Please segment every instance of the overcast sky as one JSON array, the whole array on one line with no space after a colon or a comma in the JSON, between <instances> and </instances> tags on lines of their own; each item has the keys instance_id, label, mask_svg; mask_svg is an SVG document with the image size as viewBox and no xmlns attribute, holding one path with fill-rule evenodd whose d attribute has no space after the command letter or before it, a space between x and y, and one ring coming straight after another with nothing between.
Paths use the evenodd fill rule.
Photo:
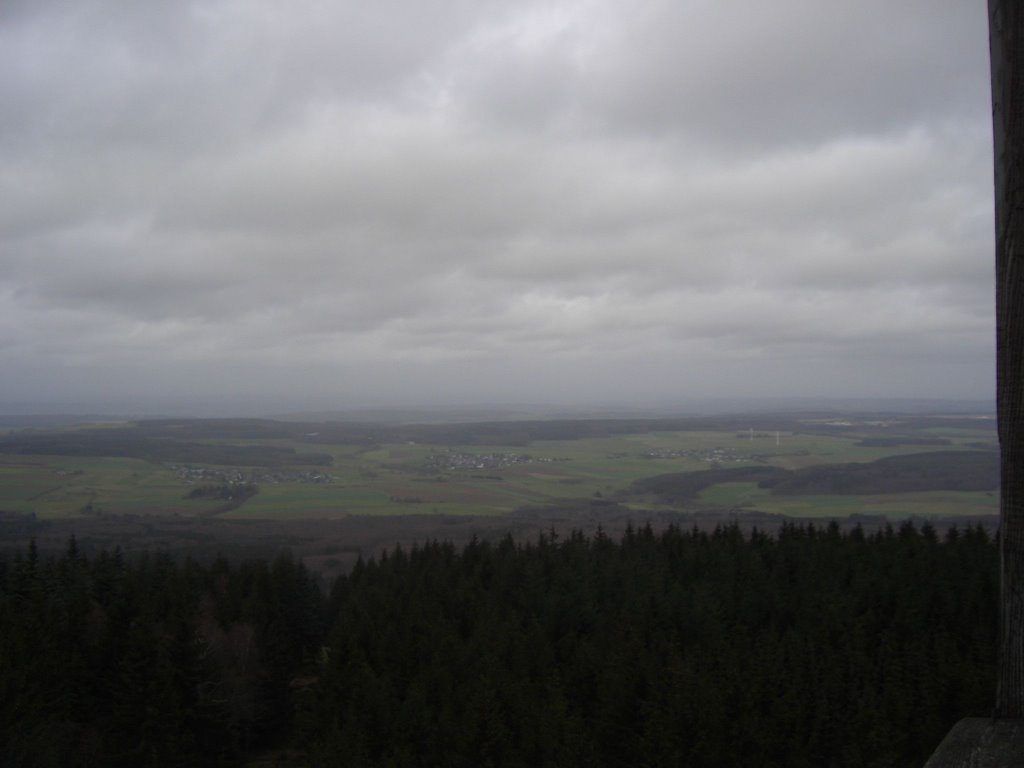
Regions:
<instances>
[{"instance_id":1,"label":"overcast sky","mask_svg":"<svg viewBox=\"0 0 1024 768\"><path fill-rule=\"evenodd\" d=\"M512 402L653 406L712 396L992 398L994 391L992 161L985 3L974 0L771 0L545 0L292 0L67 0L25 0L0 6L0 410L80 407L148 411L219 402L229 410Z\"/></svg>"}]
</instances>

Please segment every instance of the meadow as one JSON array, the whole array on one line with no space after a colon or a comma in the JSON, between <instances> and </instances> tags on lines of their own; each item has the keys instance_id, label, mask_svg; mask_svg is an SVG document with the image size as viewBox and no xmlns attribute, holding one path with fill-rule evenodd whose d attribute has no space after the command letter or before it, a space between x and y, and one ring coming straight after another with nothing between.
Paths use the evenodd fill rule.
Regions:
<instances>
[{"instance_id":1,"label":"meadow","mask_svg":"<svg viewBox=\"0 0 1024 768\"><path fill-rule=\"evenodd\" d=\"M72 451L121 452L107 430L100 448L67 447L56 437L43 444L65 453L31 453L9 433L0 444L0 512L54 519L94 516L149 515L238 519L329 519L357 515L503 515L522 508L550 506L584 498L614 501L642 513L663 510L714 512L760 512L805 518L862 515L887 517L992 515L998 513L997 489L929 490L910 493L777 495L755 482L722 482L703 489L694 499L672 503L629 491L636 481L660 475L750 466L774 467L796 471L815 466L873 462L894 455L965 450L992 452L996 440L991 420L811 421L780 422L776 417L769 428L739 428L740 421L703 428L680 429L678 419L662 430L657 423L640 425L631 433L602 424L596 435L554 439L516 438L515 443L478 443L464 426L444 433L466 442L448 442L428 430L407 434L383 429L375 437L332 442L329 430L248 427L243 437L236 425L226 424L223 436L209 423L195 421L186 456L215 459L223 450L226 464L175 461L164 437L159 450L139 448L133 455L67 455ZM259 490L245 499L216 498L211 489L228 488L242 476ZM245 466L246 457L273 457L262 466ZM134 432L126 432L128 446L139 442ZM487 434L502 434L492 426Z\"/></svg>"}]
</instances>

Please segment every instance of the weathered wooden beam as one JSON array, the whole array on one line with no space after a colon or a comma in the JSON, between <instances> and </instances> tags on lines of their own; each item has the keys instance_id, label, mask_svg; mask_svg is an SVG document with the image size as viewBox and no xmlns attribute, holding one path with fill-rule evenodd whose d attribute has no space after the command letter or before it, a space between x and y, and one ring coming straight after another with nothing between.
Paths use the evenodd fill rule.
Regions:
<instances>
[{"instance_id":1,"label":"weathered wooden beam","mask_svg":"<svg viewBox=\"0 0 1024 768\"><path fill-rule=\"evenodd\" d=\"M1000 511L1001 619L995 716L1002 718L1024 718L1024 264L1020 250L1024 241L1024 65L1024 4L1017 0L988 0L994 148L997 367L997 408L1002 470Z\"/></svg>"}]
</instances>

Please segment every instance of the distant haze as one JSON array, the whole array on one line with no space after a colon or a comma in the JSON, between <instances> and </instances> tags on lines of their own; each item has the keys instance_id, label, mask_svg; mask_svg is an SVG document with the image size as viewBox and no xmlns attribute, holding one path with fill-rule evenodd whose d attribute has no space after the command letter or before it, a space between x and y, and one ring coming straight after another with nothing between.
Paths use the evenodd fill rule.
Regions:
<instances>
[{"instance_id":1,"label":"distant haze","mask_svg":"<svg viewBox=\"0 0 1024 768\"><path fill-rule=\"evenodd\" d=\"M991 402L994 390L992 163L985 3L954 0L883 2L612 0L364 2L14 0L0 11L0 413L60 412L242 414L533 403L559 408L676 408L707 399L902 398Z\"/></svg>"}]
</instances>

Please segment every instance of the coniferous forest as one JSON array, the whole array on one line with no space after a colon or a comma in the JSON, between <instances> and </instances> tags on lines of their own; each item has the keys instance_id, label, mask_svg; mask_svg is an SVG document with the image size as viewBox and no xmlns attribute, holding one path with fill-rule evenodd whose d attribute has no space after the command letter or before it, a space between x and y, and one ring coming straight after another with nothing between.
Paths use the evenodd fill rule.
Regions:
<instances>
[{"instance_id":1,"label":"coniferous forest","mask_svg":"<svg viewBox=\"0 0 1024 768\"><path fill-rule=\"evenodd\" d=\"M0 764L26 766L133 766L242 765L287 748L290 766L921 766L956 720L992 711L998 580L996 546L981 527L938 534L929 526L907 524L874 532L788 524L771 536L726 525L714 531L631 529L622 537L544 534L529 543L474 541L464 548L436 542L361 562L331 585L324 585L288 554L269 560L203 562L161 554L127 556L117 551L85 556L72 540L61 554L24 551L0 558Z\"/></svg>"}]
</instances>

